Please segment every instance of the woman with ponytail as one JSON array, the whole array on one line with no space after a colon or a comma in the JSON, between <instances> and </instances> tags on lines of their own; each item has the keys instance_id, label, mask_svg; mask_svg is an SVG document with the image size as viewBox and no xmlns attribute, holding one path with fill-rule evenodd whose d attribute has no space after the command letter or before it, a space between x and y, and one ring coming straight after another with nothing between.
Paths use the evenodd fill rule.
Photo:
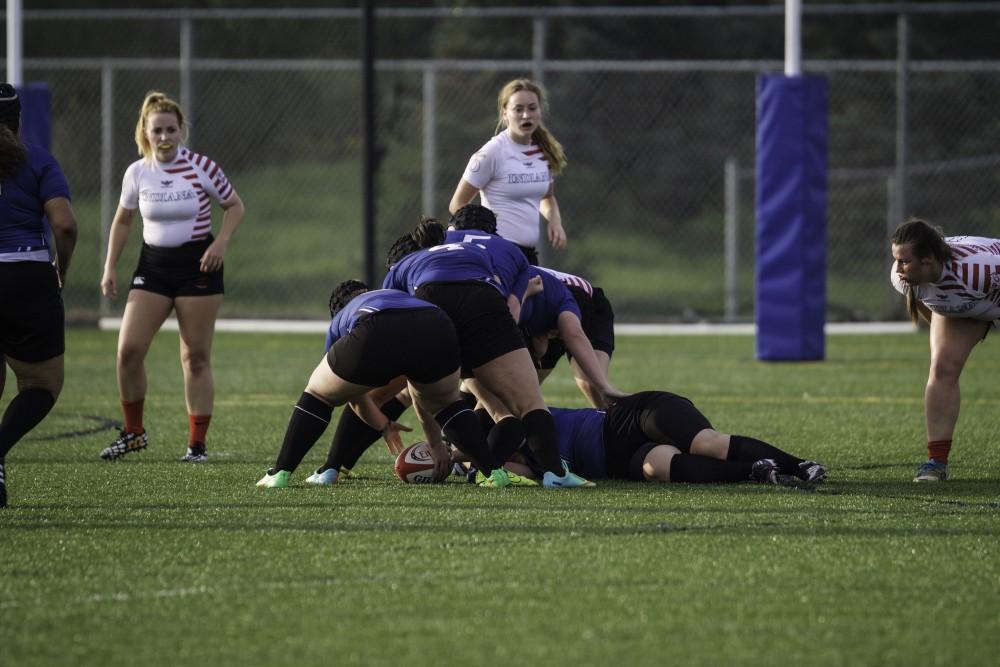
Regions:
<instances>
[{"instance_id":1,"label":"woman with ponytail","mask_svg":"<svg viewBox=\"0 0 1000 667\"><path fill-rule=\"evenodd\" d=\"M960 408L959 378L963 368L975 345L984 338L990 329L1000 324L1000 239L971 236L945 237L940 230L921 219L910 219L895 230L891 240L891 249L894 260L891 276L892 285L907 298L907 309L915 324L921 316L930 323L930 371L924 394L925 420L929 457L919 469L914 482L943 482L949 475L948 459Z\"/></svg>"},{"instance_id":2,"label":"woman with ponytail","mask_svg":"<svg viewBox=\"0 0 1000 667\"><path fill-rule=\"evenodd\" d=\"M117 358L117 376L124 421L120 436L99 454L103 460L114 460L147 447L148 437L143 422L147 382L144 360L155 335L171 312L176 313L180 334L180 352L189 430L185 462L207 461L206 436L214 404L214 383L211 366L211 353L216 319L222 304L224 256L230 240L245 213L243 203L221 168L212 160L183 146L188 131L181 106L161 92L152 91L144 98L134 135L140 158L125 171L119 205L111 224L106 261L100 285L105 298L117 298L121 286L116 267L128 239L137 209L142 218L142 247L137 267L128 285L128 294L119 335ZM213 236L211 212L213 200L223 209L218 236Z\"/></svg>"},{"instance_id":3,"label":"woman with ponytail","mask_svg":"<svg viewBox=\"0 0 1000 667\"><path fill-rule=\"evenodd\" d=\"M560 250L566 246L567 240L554 190L554 177L562 172L567 162L563 147L542 123L545 104L544 90L537 84L524 78L507 82L498 95L498 122L495 136L472 156L450 202L449 213L454 214L479 194L483 204L497 215L497 234L519 245L532 264L538 264L539 214L548 222L547 237L553 248Z\"/></svg>"}]
</instances>

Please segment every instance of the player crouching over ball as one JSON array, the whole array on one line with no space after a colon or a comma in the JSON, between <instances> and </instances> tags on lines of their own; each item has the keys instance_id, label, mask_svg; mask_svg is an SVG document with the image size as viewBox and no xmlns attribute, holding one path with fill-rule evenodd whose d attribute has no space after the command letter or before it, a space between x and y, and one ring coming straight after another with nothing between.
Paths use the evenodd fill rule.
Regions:
<instances>
[{"instance_id":1,"label":"player crouching over ball","mask_svg":"<svg viewBox=\"0 0 1000 667\"><path fill-rule=\"evenodd\" d=\"M827 478L827 467L813 461L801 459L763 441L746 436L725 434L715 430L707 419L689 399L669 392L645 391L621 399L606 410L550 408L556 424L560 454L580 474L592 479L605 478L658 482L720 483L752 481L767 484L796 485L820 483ZM507 467L519 475L538 477L539 465L523 446ZM461 451L452 451L458 461L464 457Z\"/></svg>"},{"instance_id":2,"label":"player crouching over ball","mask_svg":"<svg viewBox=\"0 0 1000 667\"><path fill-rule=\"evenodd\" d=\"M482 486L499 487L512 485L512 476L495 463L478 419L459 394L459 348L457 335L449 317L439 307L400 291L389 289L369 291L364 282L349 280L337 285L331 298L332 321L329 329L327 354L316 367L293 410L280 451L273 467L256 483L261 488L287 488L292 473L329 424L334 407L349 403L361 418L382 434L393 454L404 449L398 433L407 429L384 416L369 392L405 375L418 419L427 438L436 471L445 477L453 464L441 433L451 442L459 444L477 466L488 473Z\"/></svg>"}]
</instances>

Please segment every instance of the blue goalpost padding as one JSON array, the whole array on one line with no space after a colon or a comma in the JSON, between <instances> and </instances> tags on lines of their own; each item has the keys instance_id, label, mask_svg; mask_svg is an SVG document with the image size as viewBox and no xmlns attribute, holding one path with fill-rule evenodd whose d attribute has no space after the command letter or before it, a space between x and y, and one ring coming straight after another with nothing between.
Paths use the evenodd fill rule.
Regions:
<instances>
[{"instance_id":1,"label":"blue goalpost padding","mask_svg":"<svg viewBox=\"0 0 1000 667\"><path fill-rule=\"evenodd\" d=\"M17 86L18 95L21 102L21 135L24 142L42 147L46 150L51 150L51 95L47 83L28 83Z\"/></svg>"},{"instance_id":2,"label":"blue goalpost padding","mask_svg":"<svg viewBox=\"0 0 1000 667\"><path fill-rule=\"evenodd\" d=\"M825 353L824 329L826 312L826 204L828 88L826 78L818 76L761 75L757 79L756 194L756 353L758 359L772 361L823 360Z\"/></svg>"}]
</instances>

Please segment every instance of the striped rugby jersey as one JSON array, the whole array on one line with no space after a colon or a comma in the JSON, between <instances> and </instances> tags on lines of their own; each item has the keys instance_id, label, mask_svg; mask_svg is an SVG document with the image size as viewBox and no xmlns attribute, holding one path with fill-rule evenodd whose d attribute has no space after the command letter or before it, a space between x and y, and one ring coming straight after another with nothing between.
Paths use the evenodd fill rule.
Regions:
<instances>
[{"instance_id":1,"label":"striped rugby jersey","mask_svg":"<svg viewBox=\"0 0 1000 667\"><path fill-rule=\"evenodd\" d=\"M556 277L565 285L579 288L586 292L588 296L593 297L593 287L591 283L585 279L575 275L562 272L546 267L536 267Z\"/></svg>"},{"instance_id":2,"label":"striped rugby jersey","mask_svg":"<svg viewBox=\"0 0 1000 667\"><path fill-rule=\"evenodd\" d=\"M143 219L143 239L148 245L162 247L176 247L188 242L203 239L211 233L211 201L225 202L235 194L234 189L219 166L208 157L181 147L175 160L168 164L142 159L130 165L124 174L120 204L123 208L131 210L139 209Z\"/></svg>"},{"instance_id":3,"label":"striped rugby jersey","mask_svg":"<svg viewBox=\"0 0 1000 667\"><path fill-rule=\"evenodd\" d=\"M944 239L952 249L952 260L944 264L940 278L935 282L915 286L915 295L933 312L947 316L965 317L987 321L1000 320L1000 239L971 236L955 236ZM899 292L906 294L911 287L897 276L894 269L894 263L891 277L892 283Z\"/></svg>"}]
</instances>

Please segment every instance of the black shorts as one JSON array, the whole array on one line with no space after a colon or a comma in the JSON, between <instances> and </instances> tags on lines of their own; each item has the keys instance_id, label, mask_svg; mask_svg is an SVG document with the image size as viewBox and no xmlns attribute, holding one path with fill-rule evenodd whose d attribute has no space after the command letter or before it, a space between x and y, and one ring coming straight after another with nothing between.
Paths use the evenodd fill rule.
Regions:
<instances>
[{"instance_id":1,"label":"black shorts","mask_svg":"<svg viewBox=\"0 0 1000 667\"><path fill-rule=\"evenodd\" d=\"M517 244L515 244L522 252L528 260L529 264L537 266L539 263L539 257L537 251L535 247L524 246Z\"/></svg>"},{"instance_id":2,"label":"black shorts","mask_svg":"<svg viewBox=\"0 0 1000 667\"><path fill-rule=\"evenodd\" d=\"M568 289L573 295L581 312L581 327L595 350L603 351L612 357L614 349L614 313L611 305L601 288L594 288L593 297L580 287L567 285ZM561 339L550 339L546 354L539 361L539 368L547 370L553 369L564 354L571 360L572 356L566 349L565 345Z\"/></svg>"},{"instance_id":3,"label":"black shorts","mask_svg":"<svg viewBox=\"0 0 1000 667\"><path fill-rule=\"evenodd\" d=\"M327 361L336 375L350 382L370 387L381 387L402 374L417 383L429 384L444 378L460 368L458 339L451 321L439 308L386 309L364 317L357 321L349 334L337 340L327 353Z\"/></svg>"},{"instance_id":4,"label":"black shorts","mask_svg":"<svg viewBox=\"0 0 1000 667\"><path fill-rule=\"evenodd\" d=\"M54 358L65 353L64 307L56 269L52 264L42 261L26 261L22 262L0 262L0 353L19 361L35 363Z\"/></svg>"},{"instance_id":5,"label":"black shorts","mask_svg":"<svg viewBox=\"0 0 1000 667\"><path fill-rule=\"evenodd\" d=\"M621 399L607 410L604 429L604 438L609 478L635 479L642 480L641 461L636 466L632 457L648 443L670 444L685 452L689 452L694 437L702 430L712 427L710 422L689 399L669 392L648 391L636 393Z\"/></svg>"},{"instance_id":6,"label":"black shorts","mask_svg":"<svg viewBox=\"0 0 1000 667\"><path fill-rule=\"evenodd\" d=\"M438 306L451 318L458 336L463 374L466 378L472 371L497 358L512 351L525 348L525 343L502 295L491 285L477 281L437 282L422 285L415 291L415 296Z\"/></svg>"},{"instance_id":7,"label":"black shorts","mask_svg":"<svg viewBox=\"0 0 1000 667\"><path fill-rule=\"evenodd\" d=\"M172 298L183 296L206 296L224 293L223 268L213 272L205 273L200 270L200 259L213 240L210 234L206 239L189 242L177 247L160 247L143 244L138 264L132 279L130 289L149 291Z\"/></svg>"}]
</instances>

